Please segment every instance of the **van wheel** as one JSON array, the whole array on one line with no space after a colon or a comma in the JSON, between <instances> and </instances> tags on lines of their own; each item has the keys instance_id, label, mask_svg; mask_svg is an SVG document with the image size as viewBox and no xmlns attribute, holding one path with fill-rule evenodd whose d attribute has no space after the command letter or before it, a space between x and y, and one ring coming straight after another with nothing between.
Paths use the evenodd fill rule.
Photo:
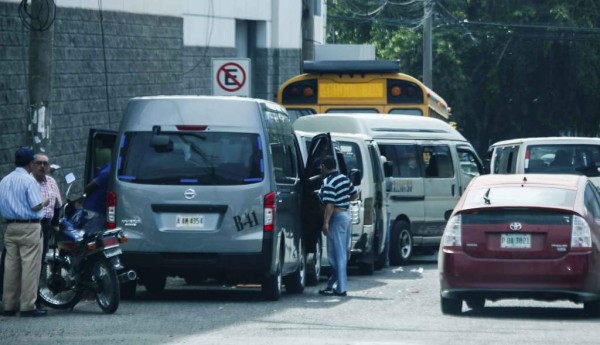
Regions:
<instances>
[{"instance_id":1,"label":"van wheel","mask_svg":"<svg viewBox=\"0 0 600 345\"><path fill-rule=\"evenodd\" d=\"M142 278L145 287L147 291L151 294L159 294L163 292L165 288L166 284L166 274L158 274L148 275Z\"/></svg>"},{"instance_id":2,"label":"van wheel","mask_svg":"<svg viewBox=\"0 0 600 345\"><path fill-rule=\"evenodd\" d=\"M390 260L392 265L401 265L409 263L411 257L413 253L413 240L409 223L405 221L399 221L394 224L391 234Z\"/></svg>"},{"instance_id":3,"label":"van wheel","mask_svg":"<svg viewBox=\"0 0 600 345\"><path fill-rule=\"evenodd\" d=\"M302 244L300 247L300 259L299 266L296 271L289 276L284 279L284 283L286 290L286 292L290 293L299 294L303 292L306 284L306 259L305 250Z\"/></svg>"},{"instance_id":4,"label":"van wheel","mask_svg":"<svg viewBox=\"0 0 600 345\"><path fill-rule=\"evenodd\" d=\"M261 288L263 296L266 300L272 301L276 301L280 299L282 291L282 268L281 262L282 261L278 260L276 271L275 273L265 278L262 284Z\"/></svg>"},{"instance_id":5,"label":"van wheel","mask_svg":"<svg viewBox=\"0 0 600 345\"><path fill-rule=\"evenodd\" d=\"M461 313L462 311L462 300L460 299L453 299L449 298L441 297L441 310L443 314L452 315L457 315Z\"/></svg>"},{"instance_id":6,"label":"van wheel","mask_svg":"<svg viewBox=\"0 0 600 345\"><path fill-rule=\"evenodd\" d=\"M321 273L322 253L321 238L320 234L314 246L314 253L311 259L307 262L306 283L309 286L313 286L318 284Z\"/></svg>"}]
</instances>

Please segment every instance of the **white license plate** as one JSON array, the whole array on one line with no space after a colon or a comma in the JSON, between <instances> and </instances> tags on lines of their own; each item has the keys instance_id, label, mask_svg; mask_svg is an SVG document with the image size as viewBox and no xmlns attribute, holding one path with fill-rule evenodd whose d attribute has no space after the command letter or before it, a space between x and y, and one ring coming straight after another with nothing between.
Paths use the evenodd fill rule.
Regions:
<instances>
[{"instance_id":1,"label":"white license plate","mask_svg":"<svg viewBox=\"0 0 600 345\"><path fill-rule=\"evenodd\" d=\"M531 234L501 234L501 248L531 248Z\"/></svg>"},{"instance_id":2,"label":"white license plate","mask_svg":"<svg viewBox=\"0 0 600 345\"><path fill-rule=\"evenodd\" d=\"M204 228L204 216L202 215L177 215L176 218L176 224L175 224L177 228Z\"/></svg>"},{"instance_id":3,"label":"white license plate","mask_svg":"<svg viewBox=\"0 0 600 345\"><path fill-rule=\"evenodd\" d=\"M109 258L118 255L122 254L122 250L118 247L117 248L107 249L109 250L104 250L104 254L106 258Z\"/></svg>"}]
</instances>

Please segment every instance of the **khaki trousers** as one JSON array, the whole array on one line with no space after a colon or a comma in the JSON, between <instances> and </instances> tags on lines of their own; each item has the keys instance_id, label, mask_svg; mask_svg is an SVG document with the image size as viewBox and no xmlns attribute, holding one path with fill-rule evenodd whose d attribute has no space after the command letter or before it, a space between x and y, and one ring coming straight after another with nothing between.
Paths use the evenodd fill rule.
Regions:
<instances>
[{"instance_id":1,"label":"khaki trousers","mask_svg":"<svg viewBox=\"0 0 600 345\"><path fill-rule=\"evenodd\" d=\"M7 225L4 238L6 251L3 302L4 311L30 311L34 309L37 295L41 270L41 258L43 247L41 227L40 223L11 223Z\"/></svg>"}]
</instances>

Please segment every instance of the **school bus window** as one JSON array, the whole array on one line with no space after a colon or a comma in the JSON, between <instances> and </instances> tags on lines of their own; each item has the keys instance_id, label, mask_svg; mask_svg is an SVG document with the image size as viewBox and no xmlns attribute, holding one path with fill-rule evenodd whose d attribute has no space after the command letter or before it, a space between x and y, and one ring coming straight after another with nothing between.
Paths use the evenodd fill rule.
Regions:
<instances>
[{"instance_id":1,"label":"school bus window","mask_svg":"<svg viewBox=\"0 0 600 345\"><path fill-rule=\"evenodd\" d=\"M328 113L379 113L377 109L373 109L367 108L368 109L354 108L335 108L333 109L329 109L325 112Z\"/></svg>"},{"instance_id":2,"label":"school bus window","mask_svg":"<svg viewBox=\"0 0 600 345\"><path fill-rule=\"evenodd\" d=\"M411 115L422 116L423 114L424 113L420 110L422 109L390 109L389 114L407 115Z\"/></svg>"}]
</instances>

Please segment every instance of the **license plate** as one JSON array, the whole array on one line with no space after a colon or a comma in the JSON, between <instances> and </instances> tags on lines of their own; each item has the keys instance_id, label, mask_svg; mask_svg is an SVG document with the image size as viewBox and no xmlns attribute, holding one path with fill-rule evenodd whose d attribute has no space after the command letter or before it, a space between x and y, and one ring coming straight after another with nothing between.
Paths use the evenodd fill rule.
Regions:
<instances>
[{"instance_id":1,"label":"license plate","mask_svg":"<svg viewBox=\"0 0 600 345\"><path fill-rule=\"evenodd\" d=\"M501 234L501 248L531 248L531 234Z\"/></svg>"},{"instance_id":2,"label":"license plate","mask_svg":"<svg viewBox=\"0 0 600 345\"><path fill-rule=\"evenodd\" d=\"M116 256L122 254L122 250L119 248L114 248L110 249L104 250L104 254L106 258L108 258Z\"/></svg>"},{"instance_id":3,"label":"license plate","mask_svg":"<svg viewBox=\"0 0 600 345\"><path fill-rule=\"evenodd\" d=\"M204 216L202 215L177 215L176 218L176 224L175 224L177 228L204 228Z\"/></svg>"}]
</instances>

